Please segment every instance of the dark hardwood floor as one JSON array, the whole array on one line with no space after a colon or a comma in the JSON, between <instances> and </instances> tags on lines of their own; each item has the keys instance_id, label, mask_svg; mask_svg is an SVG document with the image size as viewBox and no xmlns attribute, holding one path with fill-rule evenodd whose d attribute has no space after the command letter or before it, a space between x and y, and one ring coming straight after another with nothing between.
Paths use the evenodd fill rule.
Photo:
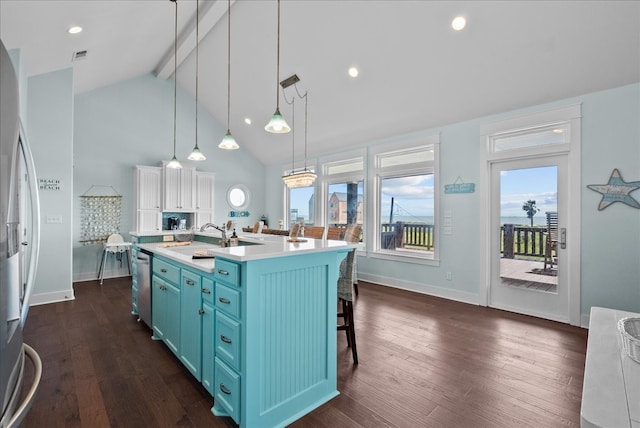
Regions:
<instances>
[{"instance_id":1,"label":"dark hardwood floor","mask_svg":"<svg viewBox=\"0 0 640 428\"><path fill-rule=\"evenodd\" d=\"M353 366L343 331L338 336L338 389L342 394L291 425L297 427L541 427L578 426L587 334L586 330L549 321L360 282L359 295L354 305L359 365ZM57 427L234 427L230 419L211 415L212 398L162 343L150 339L151 331L130 315L130 278L107 280L102 287L96 282L75 283L75 301L32 307L26 324L25 341L35 348L43 360L43 377L36 401L24 424L24 428ZM30 367L26 376L31 379L32 371Z\"/></svg>"}]
</instances>

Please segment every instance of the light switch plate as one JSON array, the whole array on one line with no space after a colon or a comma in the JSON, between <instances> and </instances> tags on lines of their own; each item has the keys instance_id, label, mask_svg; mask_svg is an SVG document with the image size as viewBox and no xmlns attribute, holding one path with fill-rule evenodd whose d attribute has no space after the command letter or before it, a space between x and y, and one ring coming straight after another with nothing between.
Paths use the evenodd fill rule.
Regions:
<instances>
[{"instance_id":1,"label":"light switch plate","mask_svg":"<svg viewBox=\"0 0 640 428\"><path fill-rule=\"evenodd\" d=\"M60 215L47 215L46 218L46 223L49 224L62 224L62 216Z\"/></svg>"}]
</instances>

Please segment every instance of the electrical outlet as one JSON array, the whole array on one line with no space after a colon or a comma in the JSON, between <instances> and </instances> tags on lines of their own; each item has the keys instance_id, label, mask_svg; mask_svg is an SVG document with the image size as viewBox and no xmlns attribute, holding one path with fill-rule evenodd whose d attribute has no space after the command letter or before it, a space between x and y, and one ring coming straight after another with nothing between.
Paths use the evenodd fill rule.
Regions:
<instances>
[{"instance_id":1,"label":"electrical outlet","mask_svg":"<svg viewBox=\"0 0 640 428\"><path fill-rule=\"evenodd\" d=\"M453 280L452 279L452 272L448 271L447 271L445 275L445 279L449 281Z\"/></svg>"},{"instance_id":2,"label":"electrical outlet","mask_svg":"<svg viewBox=\"0 0 640 428\"><path fill-rule=\"evenodd\" d=\"M450 218L445 218L443 224L445 227L452 226L452 219Z\"/></svg>"},{"instance_id":3,"label":"electrical outlet","mask_svg":"<svg viewBox=\"0 0 640 428\"><path fill-rule=\"evenodd\" d=\"M166 242L170 242L174 240L174 235L164 235L163 237L163 241Z\"/></svg>"},{"instance_id":4,"label":"electrical outlet","mask_svg":"<svg viewBox=\"0 0 640 428\"><path fill-rule=\"evenodd\" d=\"M452 228L451 226L447 226L443 228L443 231L444 235L452 235Z\"/></svg>"}]
</instances>

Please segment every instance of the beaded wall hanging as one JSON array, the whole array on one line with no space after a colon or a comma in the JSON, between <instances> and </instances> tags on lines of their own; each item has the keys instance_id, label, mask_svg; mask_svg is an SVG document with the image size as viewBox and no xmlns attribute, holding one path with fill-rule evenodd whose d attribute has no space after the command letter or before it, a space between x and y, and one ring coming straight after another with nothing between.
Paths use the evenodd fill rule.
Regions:
<instances>
[{"instance_id":1,"label":"beaded wall hanging","mask_svg":"<svg viewBox=\"0 0 640 428\"><path fill-rule=\"evenodd\" d=\"M84 245L98 244L106 242L109 236L120 231L120 223L122 203L122 196L111 186L92 185L81 197L81 235L80 242ZM113 193L106 195L104 193Z\"/></svg>"}]
</instances>

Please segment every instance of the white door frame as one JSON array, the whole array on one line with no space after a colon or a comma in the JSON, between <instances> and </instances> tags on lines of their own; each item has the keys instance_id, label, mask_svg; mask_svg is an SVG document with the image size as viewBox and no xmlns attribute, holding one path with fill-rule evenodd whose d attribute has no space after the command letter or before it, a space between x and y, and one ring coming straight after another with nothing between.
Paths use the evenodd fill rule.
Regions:
<instances>
[{"instance_id":1,"label":"white door frame","mask_svg":"<svg viewBox=\"0 0 640 428\"><path fill-rule=\"evenodd\" d=\"M480 219L480 279L478 304L484 306L489 305L491 249L490 235L491 231L490 217L491 209L490 197L491 175L491 162L518 157L524 158L565 153L567 157L567 197L568 211L566 221L572 227L566 238L567 246L563 267L566 273L569 296L569 325L581 325L581 274L580 270L581 260L580 256L581 234L581 173L580 154L581 104L569 106L502 120L486 124L481 127L481 136L479 194L481 202ZM500 134L546 126L558 123L569 123L570 135L567 144L543 146L496 153L491 151L491 137Z\"/></svg>"}]
</instances>

